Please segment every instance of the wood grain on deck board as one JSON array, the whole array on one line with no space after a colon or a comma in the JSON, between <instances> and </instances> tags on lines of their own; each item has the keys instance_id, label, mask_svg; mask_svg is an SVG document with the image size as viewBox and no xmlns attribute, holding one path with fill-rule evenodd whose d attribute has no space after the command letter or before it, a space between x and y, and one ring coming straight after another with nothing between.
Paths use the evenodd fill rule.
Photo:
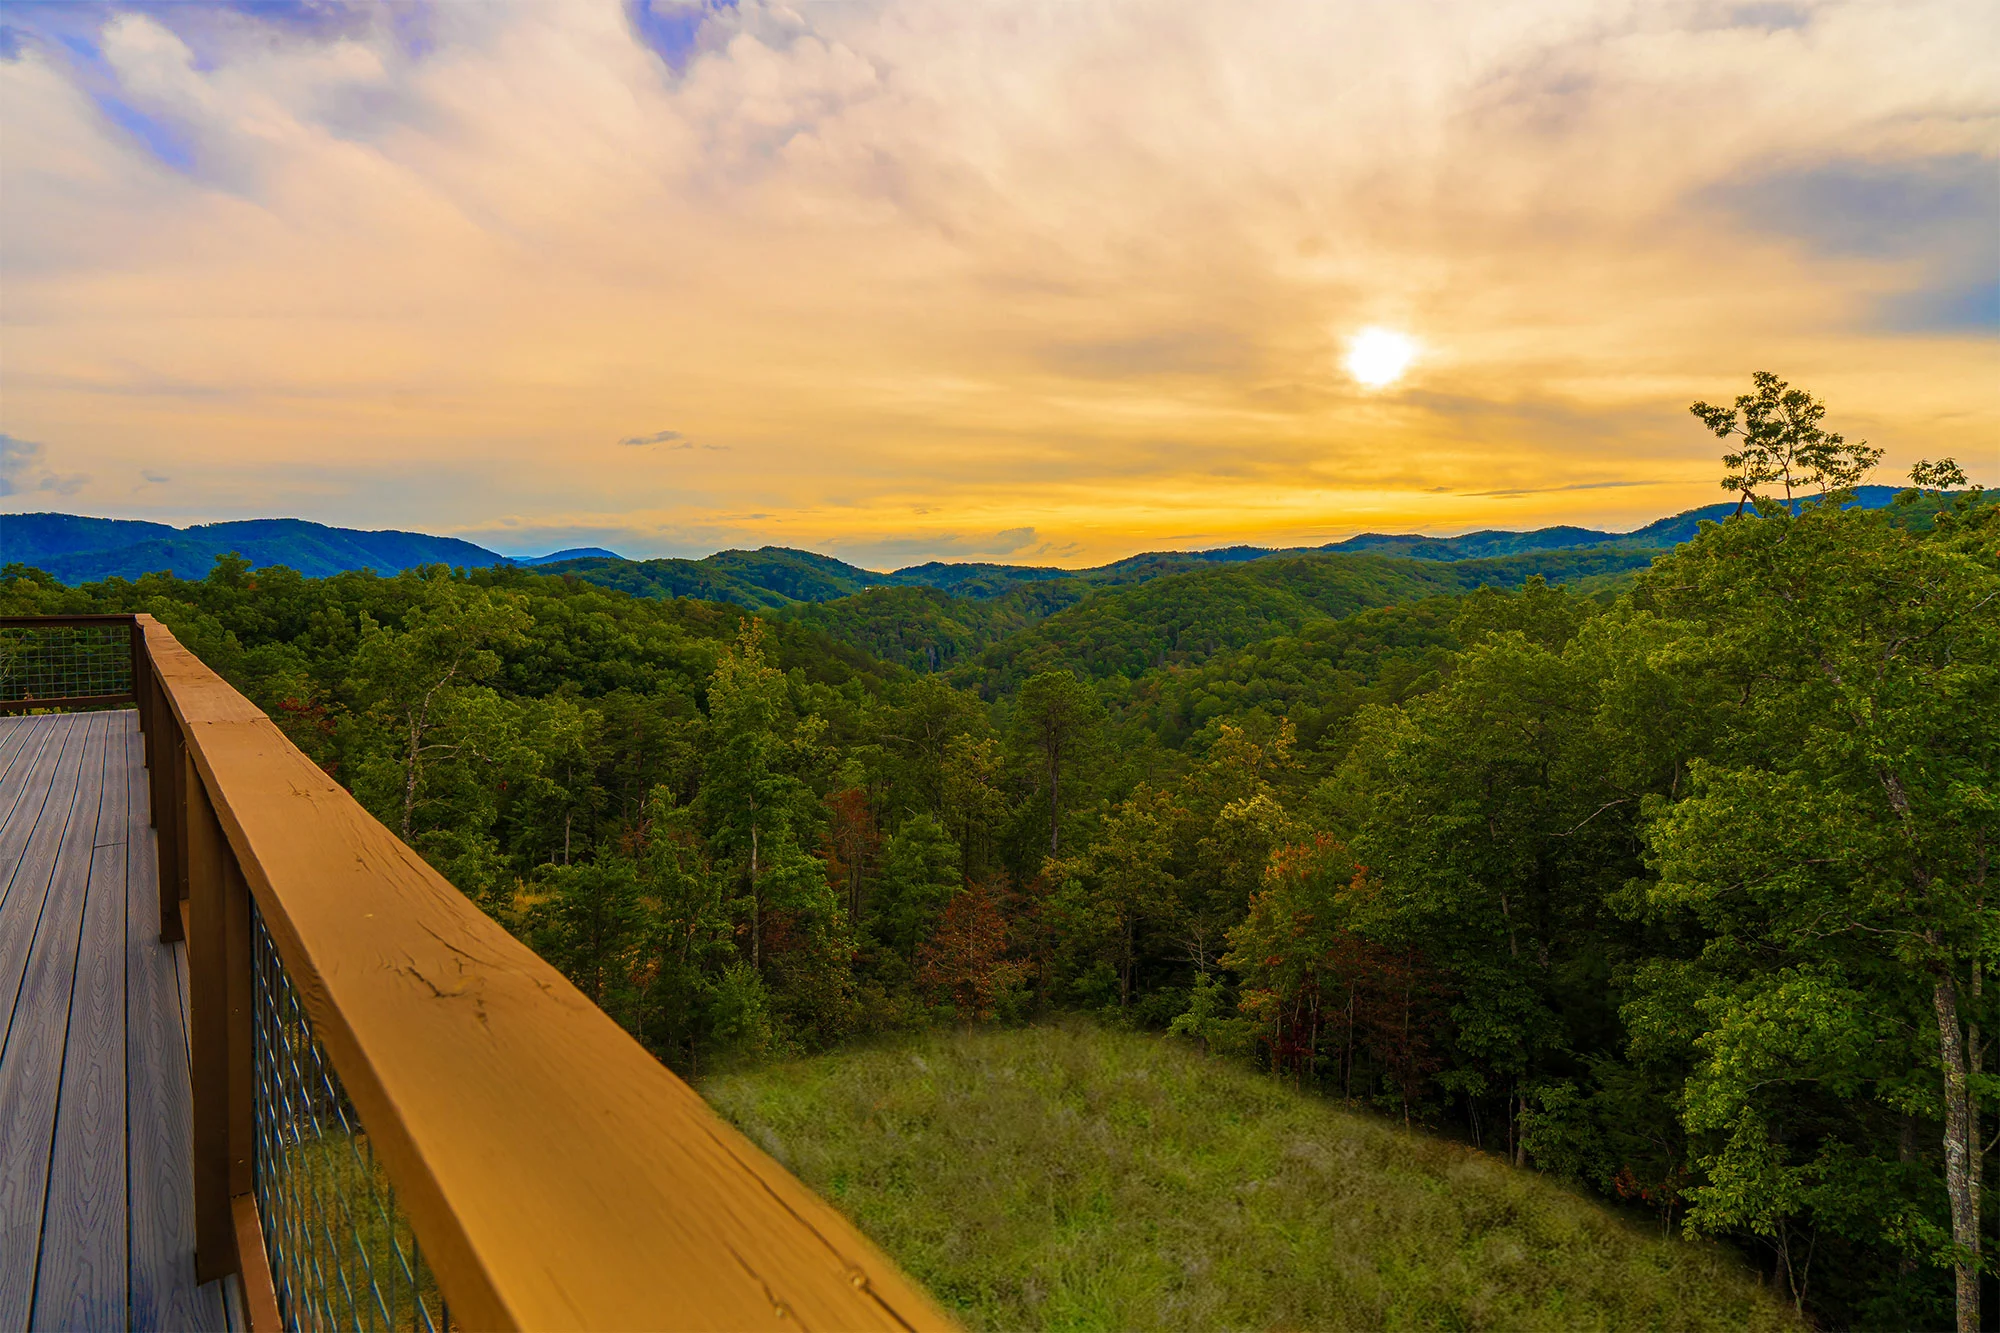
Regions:
<instances>
[{"instance_id":1,"label":"wood grain on deck board","mask_svg":"<svg viewBox=\"0 0 2000 1333\"><path fill-rule=\"evenodd\" d=\"M4 1058L18 1010L20 993L48 898L65 853L77 850L70 829L81 796L90 731L86 718L64 728L45 798L38 804L25 800L9 827L23 848L0 905L0 1062ZM94 841L95 805L87 813L93 827L81 837ZM13 849L0 846L0 857ZM97 757L101 775L101 749Z\"/></svg>"},{"instance_id":2,"label":"wood grain on deck board","mask_svg":"<svg viewBox=\"0 0 2000 1333\"><path fill-rule=\"evenodd\" d=\"M11 792L18 789L18 782L13 780L14 766L24 750L39 744L48 731L41 718L9 718L0 719L0 807L11 798Z\"/></svg>"},{"instance_id":3,"label":"wood grain on deck board","mask_svg":"<svg viewBox=\"0 0 2000 1333\"><path fill-rule=\"evenodd\" d=\"M73 792L59 820L48 809L63 804L59 788L43 811L43 825L60 828L46 891L21 895L18 878L4 908L10 946L28 939L4 1047L0 1049L0 1265L0 1328L24 1328L29 1318L68 1023L70 993L75 977L85 898L102 788L107 728L92 714L85 725L71 728L71 740L79 739ZM40 824L30 844L31 856L44 844ZM31 932L24 928L30 906L38 907ZM65 767L72 750L65 745Z\"/></svg>"},{"instance_id":4,"label":"wood grain on deck board","mask_svg":"<svg viewBox=\"0 0 2000 1333\"><path fill-rule=\"evenodd\" d=\"M127 1317L127 1220L124 924L127 910L126 857L128 782L123 769L128 746L125 716L112 713L107 729L104 777L87 880L67 1026L30 1327L37 1329L105 1329L118 1327Z\"/></svg>"},{"instance_id":5,"label":"wood grain on deck board","mask_svg":"<svg viewBox=\"0 0 2000 1333\"><path fill-rule=\"evenodd\" d=\"M221 1283L198 1289L193 1281L188 1072L176 949L158 941L157 870L141 739L132 710L0 720L0 968L0 1221L0 1330L23 1327L221 1329L227 1326Z\"/></svg>"},{"instance_id":6,"label":"wood grain on deck board","mask_svg":"<svg viewBox=\"0 0 2000 1333\"><path fill-rule=\"evenodd\" d=\"M28 851L45 813L52 813L59 823L68 814L67 794L73 789L81 748L72 751L68 770L63 770L63 757L71 736L69 726L52 727L25 777L26 785L0 825L0 937L4 934L20 909L8 907L17 891L26 893L32 883L42 892L53 869L54 845L61 837L61 827L44 834L45 846L32 859ZM0 1039L4 1039L5 1027L14 996L12 988L0 993ZM33 918L26 927L32 933ZM59 781L63 798L58 798Z\"/></svg>"},{"instance_id":7,"label":"wood grain on deck board","mask_svg":"<svg viewBox=\"0 0 2000 1333\"><path fill-rule=\"evenodd\" d=\"M60 747L60 729L54 726L23 727L14 730L19 740L5 775L0 777L0 901L4 901L7 885L19 867L20 855L40 809L48 794L48 785ZM29 719L39 724L45 719Z\"/></svg>"}]
</instances>

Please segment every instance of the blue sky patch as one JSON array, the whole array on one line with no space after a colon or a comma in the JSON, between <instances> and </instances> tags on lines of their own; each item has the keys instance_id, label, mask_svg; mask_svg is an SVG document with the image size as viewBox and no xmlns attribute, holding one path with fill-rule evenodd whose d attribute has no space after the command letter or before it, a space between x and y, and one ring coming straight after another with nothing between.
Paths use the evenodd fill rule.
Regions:
<instances>
[{"instance_id":1,"label":"blue sky patch","mask_svg":"<svg viewBox=\"0 0 2000 1333\"><path fill-rule=\"evenodd\" d=\"M1885 302L1881 311L1882 326L1891 330L1914 332L2000 333L2000 277L1987 282L1942 287L1901 294Z\"/></svg>"},{"instance_id":2,"label":"blue sky patch","mask_svg":"<svg viewBox=\"0 0 2000 1333\"><path fill-rule=\"evenodd\" d=\"M98 94L93 99L104 114L142 144L151 155L164 164L184 173L192 173L195 165L194 147L192 141L176 127L163 120L149 116L116 97Z\"/></svg>"},{"instance_id":3,"label":"blue sky patch","mask_svg":"<svg viewBox=\"0 0 2000 1333\"><path fill-rule=\"evenodd\" d=\"M697 46L701 27L711 13L724 8L735 8L735 0L627 0L626 7L629 22L636 37L677 73L681 72Z\"/></svg>"},{"instance_id":4,"label":"blue sky patch","mask_svg":"<svg viewBox=\"0 0 2000 1333\"><path fill-rule=\"evenodd\" d=\"M2000 161L1970 153L1901 162L1843 160L1736 181L1707 191L1707 200L1748 230L1791 237L1812 253L1832 258L1857 258L1916 264L1924 274L1917 287L1887 299L1873 313L1875 327L1904 332L1956 332L2000 330L1994 292L2000 288Z\"/></svg>"}]
</instances>

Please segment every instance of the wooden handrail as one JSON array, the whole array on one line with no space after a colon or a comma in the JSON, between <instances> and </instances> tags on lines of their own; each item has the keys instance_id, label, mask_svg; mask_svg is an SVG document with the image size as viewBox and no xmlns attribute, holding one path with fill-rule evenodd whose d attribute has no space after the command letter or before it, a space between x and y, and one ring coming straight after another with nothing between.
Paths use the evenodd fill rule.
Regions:
<instances>
[{"instance_id":1,"label":"wooden handrail","mask_svg":"<svg viewBox=\"0 0 2000 1333\"><path fill-rule=\"evenodd\" d=\"M203 957L235 959L242 946L226 906L202 910L200 880L245 886L395 1189L458 1325L471 1328L950 1328L950 1319L847 1221L731 1127L552 967L494 923L313 763L257 708L179 644L162 624L142 614L145 688L138 690L161 833L163 898L192 889L191 975L201 989ZM194 1032L198 1114L221 1118L208 1132L213 1176L240 1199L247 1090L240 989L234 979L210 979L215 1017ZM230 864L211 868L203 826L210 810ZM204 1105L203 1051L231 1068L210 1072ZM163 901L163 934L179 929ZM173 832L158 804L174 806Z\"/></svg>"}]
</instances>

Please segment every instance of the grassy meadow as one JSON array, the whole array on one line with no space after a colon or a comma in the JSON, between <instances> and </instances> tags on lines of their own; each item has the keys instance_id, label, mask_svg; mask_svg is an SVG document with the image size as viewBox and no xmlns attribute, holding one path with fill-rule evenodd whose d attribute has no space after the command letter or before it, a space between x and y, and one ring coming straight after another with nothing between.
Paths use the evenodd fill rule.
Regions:
<instances>
[{"instance_id":1,"label":"grassy meadow","mask_svg":"<svg viewBox=\"0 0 2000 1333\"><path fill-rule=\"evenodd\" d=\"M1765 1329L1797 1326L1790 1312L1727 1249L1670 1238L1494 1157L1348 1111L1171 1039L1074 1024L944 1033L709 1078L701 1090L724 1115L841 1208L973 1329L1465 1328Z\"/></svg>"}]
</instances>

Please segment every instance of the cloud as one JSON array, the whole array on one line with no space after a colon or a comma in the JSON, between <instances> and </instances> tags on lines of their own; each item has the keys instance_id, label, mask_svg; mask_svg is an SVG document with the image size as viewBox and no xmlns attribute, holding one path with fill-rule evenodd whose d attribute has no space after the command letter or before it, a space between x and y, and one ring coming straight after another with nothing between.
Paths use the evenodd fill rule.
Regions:
<instances>
[{"instance_id":1,"label":"cloud","mask_svg":"<svg viewBox=\"0 0 2000 1333\"><path fill-rule=\"evenodd\" d=\"M1709 195L1747 229L1791 237L1817 257L1898 265L1915 278L1866 304L1874 325L1896 332L2000 330L2000 159L1975 152L1882 160L1841 156L1810 166L1754 174L1712 190Z\"/></svg>"},{"instance_id":2,"label":"cloud","mask_svg":"<svg viewBox=\"0 0 2000 1333\"><path fill-rule=\"evenodd\" d=\"M1660 479L1645 479L1575 483L1550 487L1534 487L1490 490L1463 493L1472 498L1492 498L1550 494L1579 491L1589 491L1644 486L1656 486L1661 484Z\"/></svg>"},{"instance_id":3,"label":"cloud","mask_svg":"<svg viewBox=\"0 0 2000 1333\"><path fill-rule=\"evenodd\" d=\"M1736 6L1727 13L1728 26L1770 31L1805 27L1810 20L1810 8L1800 5L1780 3L1751 3Z\"/></svg>"},{"instance_id":4,"label":"cloud","mask_svg":"<svg viewBox=\"0 0 2000 1333\"><path fill-rule=\"evenodd\" d=\"M1888 330L1935 333L1976 332L1990 335L2000 332L2000 278L1984 279L1982 275L1969 275L1959 280L1892 295L1883 299L1878 310L1879 325Z\"/></svg>"},{"instance_id":5,"label":"cloud","mask_svg":"<svg viewBox=\"0 0 2000 1333\"><path fill-rule=\"evenodd\" d=\"M862 549L878 543L975 543L1028 527L1050 551L1095 561L1189 532L1184 544L1290 544L1335 528L1478 527L1505 500L1509 520L1604 522L1681 508L1713 487L1714 445L1684 413L1692 398L1726 399L1764 366L1827 397L1842 428L1909 456L1987 457L2000 420L1990 389L1994 278L1976 223L1992 197L1990 20L1962 0L1873 5L1675 0L1615 7L1565 0L1386 6L1351 0L1277 0L1250 8L1177 0L938 6L930 0L260 5L15 6L0 71L10 137L0 219L7 428L54 442L76 478L170 474L177 513L292 512L359 526L571 525L706 542ZM1337 366L1345 337L1370 324L1409 331L1426 355L1397 391L1360 395ZM1662 478L1661 487L1545 489L1539 477Z\"/></svg>"},{"instance_id":6,"label":"cloud","mask_svg":"<svg viewBox=\"0 0 2000 1333\"><path fill-rule=\"evenodd\" d=\"M1146 375L1185 373L1201 374L1242 369L1248 360L1249 345L1234 331L1190 329L1141 336L1054 344L1044 349L1043 360L1055 372L1086 378L1120 379Z\"/></svg>"},{"instance_id":7,"label":"cloud","mask_svg":"<svg viewBox=\"0 0 2000 1333\"><path fill-rule=\"evenodd\" d=\"M1753 174L1715 189L1712 194L1742 225L1795 236L1823 254L1898 258L1964 248L2000 250L2000 160L1974 153L1886 160L1840 157L1813 166Z\"/></svg>"},{"instance_id":8,"label":"cloud","mask_svg":"<svg viewBox=\"0 0 2000 1333\"><path fill-rule=\"evenodd\" d=\"M69 474L57 473L48 468L44 460L45 450L41 444L0 433L0 497L40 492L64 496L76 494L90 479L87 474Z\"/></svg>"},{"instance_id":9,"label":"cloud","mask_svg":"<svg viewBox=\"0 0 2000 1333\"><path fill-rule=\"evenodd\" d=\"M1036 544L1036 532L1030 526L983 534L965 534L945 532L880 537L861 543L843 545L841 549L852 560L899 567L934 560L1001 560Z\"/></svg>"}]
</instances>

